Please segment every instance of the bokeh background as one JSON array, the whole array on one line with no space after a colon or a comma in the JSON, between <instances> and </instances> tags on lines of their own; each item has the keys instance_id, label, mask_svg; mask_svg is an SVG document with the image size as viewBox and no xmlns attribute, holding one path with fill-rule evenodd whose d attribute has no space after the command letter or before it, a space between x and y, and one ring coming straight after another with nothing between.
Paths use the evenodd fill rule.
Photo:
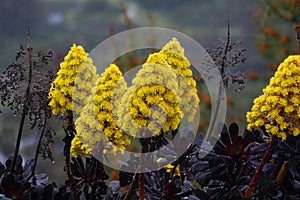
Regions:
<instances>
[{"instance_id":1,"label":"bokeh background","mask_svg":"<svg viewBox=\"0 0 300 200\"><path fill-rule=\"evenodd\" d=\"M241 47L247 48L246 55L247 60L245 64L237 66L234 70L239 70L245 72L246 82L245 89L237 92L235 87L227 88L228 103L227 122L237 121L243 127L245 123L245 114L251 107L253 99L260 94L262 89L274 72L271 68L275 68L284 57L288 54L297 52L299 48L296 36L293 29L298 20L298 12L299 2L291 0L243 0L164 0L160 1L154 0L30 0L0 0L0 69L1 73L15 58L15 53L18 49L20 44L26 45L27 39L27 28L30 27L32 47L36 50L42 50L49 49L53 50L55 55L52 67L56 70L73 43L82 45L88 52L109 36L130 28L149 26L164 27L179 31L195 39L207 49L212 48L227 37L227 24L229 18L231 41L242 41ZM6 158L13 153L19 120L18 117L12 115L9 111L4 109L0 117L0 162L4 162ZM40 159L38 165L38 172L46 172L52 181L61 182L66 178L63 169L63 158L62 154L63 146L62 139L64 135L59 123L55 121L53 123L57 132L53 149L55 157L55 162ZM39 133L27 129L22 141L21 152L25 159L33 157ZM200 118L205 127L209 120L208 114L204 113ZM204 112L210 107L205 104L205 100L201 99Z\"/></svg>"}]
</instances>

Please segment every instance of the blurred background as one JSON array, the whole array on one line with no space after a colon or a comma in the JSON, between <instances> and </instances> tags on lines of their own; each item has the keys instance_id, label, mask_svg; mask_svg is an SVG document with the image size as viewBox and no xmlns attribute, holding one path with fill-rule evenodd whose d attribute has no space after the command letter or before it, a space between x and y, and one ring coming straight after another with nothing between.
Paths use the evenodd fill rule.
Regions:
<instances>
[{"instance_id":1,"label":"blurred background","mask_svg":"<svg viewBox=\"0 0 300 200\"><path fill-rule=\"evenodd\" d=\"M246 123L245 118L246 112L251 108L253 99L261 93L261 89L265 87L277 66L287 55L298 52L299 47L294 29L299 19L299 1L291 0L205 0L165 0L161 1L153 0L125 0L1 0L0 5L0 39L1 43L0 56L0 73L15 59L15 53L19 48L20 44L26 46L27 40L27 27L30 26L31 32L31 44L36 51L50 49L54 51L54 61L52 67L56 70L73 43L80 44L88 52L105 39L110 36L130 28L149 26L164 27L179 31L191 37L208 49L213 48L222 41L227 39L227 23L229 17L231 41L242 41L241 48L246 48L246 63L235 67L234 71L240 70L245 73L246 80L245 89L237 92L235 87L227 87L228 105L226 122L238 122L243 128ZM0 116L0 163L13 153L19 120L6 109ZM47 172L51 180L61 183L65 177L63 170L63 158L62 154L63 144L62 139L64 135L59 123L53 121L57 133L53 147L55 154L55 162L40 159L38 165L38 172ZM33 158L39 133L28 130L24 134L21 147L21 153L26 158ZM209 114L204 110L209 107L206 103L204 92L201 97L201 107L204 113L199 117L204 128L209 123Z\"/></svg>"}]
</instances>

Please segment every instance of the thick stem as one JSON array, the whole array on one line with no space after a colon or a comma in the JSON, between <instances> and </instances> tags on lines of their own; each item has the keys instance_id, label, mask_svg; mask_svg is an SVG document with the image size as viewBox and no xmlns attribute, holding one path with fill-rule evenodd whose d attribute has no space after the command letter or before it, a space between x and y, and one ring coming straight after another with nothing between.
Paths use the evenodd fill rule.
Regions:
<instances>
[{"instance_id":1,"label":"thick stem","mask_svg":"<svg viewBox=\"0 0 300 200\"><path fill-rule=\"evenodd\" d=\"M141 146L141 153L140 166L139 183L139 198L140 200L144 200L145 198L145 187L144 189L145 182L145 178L143 172L145 167L144 166L145 158L144 154L145 150L144 152L144 148L145 147Z\"/></svg>"},{"instance_id":2,"label":"thick stem","mask_svg":"<svg viewBox=\"0 0 300 200\"><path fill-rule=\"evenodd\" d=\"M272 151L274 144L274 137L276 137L272 135L272 136L267 149L261 161L259 166L256 171L255 174L252 179L248 186L248 187L245 192L245 198L248 199L251 197L253 189L257 182L266 163L268 158L270 155Z\"/></svg>"},{"instance_id":3,"label":"thick stem","mask_svg":"<svg viewBox=\"0 0 300 200\"><path fill-rule=\"evenodd\" d=\"M145 198L145 179L144 174L143 172L145 171L145 167L144 163L146 162L145 157L145 153L146 151L145 146L144 148L142 141L141 143L141 147L140 151L141 155L140 160L140 164L139 168L140 166L139 181L139 200L144 200ZM145 134L146 136L145 132L147 130L144 128L142 128L141 133L142 138ZM147 150L148 152L148 149Z\"/></svg>"},{"instance_id":4,"label":"thick stem","mask_svg":"<svg viewBox=\"0 0 300 200\"><path fill-rule=\"evenodd\" d=\"M33 65L32 58L32 49L30 45L30 30L28 27L27 40L27 44L28 58L29 66L28 64L29 69L28 78L28 82L26 90L24 95L23 108L21 119L19 127L17 139L15 149L12 165L10 171L12 173L13 173L16 163L17 157L19 153L19 150L22 136L23 132L24 124L26 116L28 113L28 98L30 91L32 79L32 69Z\"/></svg>"},{"instance_id":5,"label":"thick stem","mask_svg":"<svg viewBox=\"0 0 300 200\"><path fill-rule=\"evenodd\" d=\"M135 186L137 173L134 174L134 175L131 183L127 193L126 194L126 195L123 200L130 200L133 195L135 190Z\"/></svg>"},{"instance_id":6,"label":"thick stem","mask_svg":"<svg viewBox=\"0 0 300 200\"><path fill-rule=\"evenodd\" d=\"M144 164L145 160L145 155L144 157L145 149L143 146L143 144L141 141L141 146L140 151L141 155L140 160L140 164L138 170L135 172L132 180L128 191L124 199L122 200L127 200L131 199L131 198L134 193L134 187L137 180L136 175L137 177L137 173L139 173L138 186L138 190L139 198L140 200L144 200L145 198L145 187L144 189L145 182L145 178L143 172L145 168ZM144 136L144 131L146 130L142 129L141 136Z\"/></svg>"},{"instance_id":7,"label":"thick stem","mask_svg":"<svg viewBox=\"0 0 300 200\"><path fill-rule=\"evenodd\" d=\"M64 130L66 134L65 138L63 140L65 144L64 148L65 164L65 170L67 174L69 180L72 186L71 188L74 189L76 188L72 188L75 186L75 181L71 171L70 157L70 153L71 143L75 135L75 130L73 120L73 116L72 111L68 111L66 117L64 120L63 125Z\"/></svg>"}]
</instances>

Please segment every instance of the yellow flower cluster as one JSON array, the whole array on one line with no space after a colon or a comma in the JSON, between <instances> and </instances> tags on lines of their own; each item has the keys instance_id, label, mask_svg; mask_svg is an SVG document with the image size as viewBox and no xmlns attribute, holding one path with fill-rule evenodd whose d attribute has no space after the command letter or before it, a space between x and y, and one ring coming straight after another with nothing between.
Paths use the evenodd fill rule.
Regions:
<instances>
[{"instance_id":1,"label":"yellow flower cluster","mask_svg":"<svg viewBox=\"0 0 300 200\"><path fill-rule=\"evenodd\" d=\"M124 130L132 135L135 134L139 127L147 126L148 130L154 135L158 135L162 129L164 133L171 129L177 129L181 119L185 115L187 115L189 120L192 121L196 112L196 107L198 106L199 100L195 86L196 84L192 77L192 73L189 62L184 55L184 50L176 39L174 37L170 42L165 45L159 53L150 54L147 60L143 65L141 70L137 74L133 81L133 85L127 92L122 100L122 105L118 111L119 120L118 121L118 125Z\"/></svg>"},{"instance_id":2,"label":"yellow flower cluster","mask_svg":"<svg viewBox=\"0 0 300 200\"><path fill-rule=\"evenodd\" d=\"M123 96L126 90L127 85L122 75L122 73L116 65L112 64L105 70L98 82L96 89L94 102L97 115L98 123L99 121L100 130L103 130L105 135L110 141L116 145L121 148L125 148L130 142L128 138L123 134L122 130L118 127L116 122L117 120L116 116L113 116L113 109L118 109L114 107L119 107L121 97Z\"/></svg>"},{"instance_id":3,"label":"yellow flower cluster","mask_svg":"<svg viewBox=\"0 0 300 200\"><path fill-rule=\"evenodd\" d=\"M164 166L164 167L166 170L166 172L171 172L175 166L170 163ZM174 176L180 176L180 165L177 165L174 171L173 177ZM164 162L167 161L163 158L158 158L156 162L158 163L160 162Z\"/></svg>"},{"instance_id":4,"label":"yellow flower cluster","mask_svg":"<svg viewBox=\"0 0 300 200\"><path fill-rule=\"evenodd\" d=\"M300 55L292 55L285 59L283 63L280 64L274 76L270 79L270 83L267 87L263 89L263 94L254 100L254 104L251 111L247 113L248 129L249 130L263 126L265 127L267 133L275 135L283 140L285 140L287 136L286 133L287 132L295 136L299 135L300 131L299 129L300 127Z\"/></svg>"},{"instance_id":5,"label":"yellow flower cluster","mask_svg":"<svg viewBox=\"0 0 300 200\"><path fill-rule=\"evenodd\" d=\"M119 68L112 63L105 71L98 80L98 83L95 89L95 95L90 97L86 105L80 115L75 122L77 135L81 138L72 141L71 153L74 155L91 155L91 150L97 146L101 142L102 142L104 153L114 153L122 151L129 144L129 140L117 126L116 122L113 116L112 108L119 105L119 100L126 90L126 83ZM110 142L106 143L104 136L108 138Z\"/></svg>"},{"instance_id":6,"label":"yellow flower cluster","mask_svg":"<svg viewBox=\"0 0 300 200\"><path fill-rule=\"evenodd\" d=\"M77 134L72 142L71 151L72 155L91 155L92 149L102 141L105 141L105 136L110 141L106 146L104 151L116 152L119 148L124 149L130 142L124 131L128 132L135 136L140 127L146 126L151 133L155 135L160 134L161 130L165 132L171 129L177 129L183 116L188 116L189 121L193 120L199 101L196 88L196 84L192 77L192 73L189 62L184 55L184 50L175 38L165 45L160 52L149 55L148 59L143 65L133 81L133 85L127 91L127 85L117 65L111 64L100 77L96 73L96 68L82 47L74 44L62 63L59 71L49 93L50 105L54 114L65 113L68 111L74 111L78 117L75 122L76 130Z\"/></svg>"},{"instance_id":7,"label":"yellow flower cluster","mask_svg":"<svg viewBox=\"0 0 300 200\"><path fill-rule=\"evenodd\" d=\"M182 47L181 46L179 42L176 38L172 38L172 40L167 43L161 50L160 52L159 52L164 60L173 68L189 80L189 81L194 87L196 86L196 82L195 81L192 77L192 71L190 68L191 65L188 59L185 57L184 52L184 48Z\"/></svg>"},{"instance_id":8,"label":"yellow flower cluster","mask_svg":"<svg viewBox=\"0 0 300 200\"><path fill-rule=\"evenodd\" d=\"M109 142L106 143L105 135L103 129L100 128L100 125L98 120L93 97L92 96L88 98L88 102L81 113L79 117L76 119L75 124L77 134L72 141L70 153L74 156L80 155L83 156L88 156L92 155L92 150L99 147L96 146L102 142L103 153L108 154L106 153L114 154L123 150L117 147L113 143ZM116 143L116 141L113 142Z\"/></svg>"},{"instance_id":9,"label":"yellow flower cluster","mask_svg":"<svg viewBox=\"0 0 300 200\"><path fill-rule=\"evenodd\" d=\"M171 128L174 130L178 128L182 114L180 110L180 104L178 96L172 91L178 91L178 85L176 79L176 75L169 66L156 63L155 64L146 62L133 80L133 89L127 91L127 96L123 99L123 103L120 107L120 111L121 117L119 117L119 124L124 130L128 131L131 135L135 134L138 127L147 126L149 130L152 134L157 135L159 134L161 129L165 132ZM158 55L150 55L154 57ZM132 119L132 123L129 119Z\"/></svg>"},{"instance_id":10,"label":"yellow flower cluster","mask_svg":"<svg viewBox=\"0 0 300 200\"><path fill-rule=\"evenodd\" d=\"M82 64L77 74L76 80L75 81L72 95L73 107L73 111L76 113L81 113L83 108L87 103L88 97L92 94L95 87L99 78L99 76L96 72L97 70L95 66L93 64L92 59L88 57Z\"/></svg>"},{"instance_id":11,"label":"yellow flower cluster","mask_svg":"<svg viewBox=\"0 0 300 200\"><path fill-rule=\"evenodd\" d=\"M175 169L173 176L180 176L180 165L177 165L177 167ZM169 164L165 166L166 172L171 172L172 169L173 171L174 166L171 164Z\"/></svg>"},{"instance_id":12,"label":"yellow flower cluster","mask_svg":"<svg viewBox=\"0 0 300 200\"><path fill-rule=\"evenodd\" d=\"M82 108L86 103L86 98L91 94L91 90L96 83L98 76L96 73L96 68L93 64L92 60L88 56L83 47L73 44L73 45L68 53L64 58L64 61L60 64L60 68L57 73L57 77L52 84L50 89L49 96L50 101L49 105L52 109L52 113L56 115L60 113L63 114L69 111L74 111L79 113Z\"/></svg>"},{"instance_id":13,"label":"yellow flower cluster","mask_svg":"<svg viewBox=\"0 0 300 200\"><path fill-rule=\"evenodd\" d=\"M184 54L184 48L182 48L179 42L176 38L172 38L172 40L167 43L162 49L159 53L166 62L174 69L178 72L177 77L178 81L180 90L179 91L182 102L181 105L181 109L184 115L186 115L190 121L194 120L194 117L197 111L197 106L200 101L197 94L196 83L192 76L192 71L190 68L191 64Z\"/></svg>"},{"instance_id":14,"label":"yellow flower cluster","mask_svg":"<svg viewBox=\"0 0 300 200\"><path fill-rule=\"evenodd\" d=\"M72 141L71 145L70 152L73 156L79 156L77 155L84 156L90 156L91 154L92 149L87 145L83 143L79 137L77 136L79 135L75 135L75 136Z\"/></svg>"},{"instance_id":15,"label":"yellow flower cluster","mask_svg":"<svg viewBox=\"0 0 300 200\"><path fill-rule=\"evenodd\" d=\"M91 155L91 153L93 146L97 141L101 141L101 137L105 137L104 136L103 132L101 132L99 126L94 109L93 99L91 95L88 99L88 103L84 107L78 118L76 119L75 124L77 134L73 140L72 141L70 153L75 156L77 155L81 155L82 156L87 155Z\"/></svg>"}]
</instances>

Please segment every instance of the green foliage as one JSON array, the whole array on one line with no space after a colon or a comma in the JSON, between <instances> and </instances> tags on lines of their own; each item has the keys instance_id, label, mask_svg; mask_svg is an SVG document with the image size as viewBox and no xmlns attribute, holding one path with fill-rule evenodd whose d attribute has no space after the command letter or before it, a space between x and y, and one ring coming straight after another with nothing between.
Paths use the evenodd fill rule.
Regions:
<instances>
[{"instance_id":1,"label":"green foliage","mask_svg":"<svg viewBox=\"0 0 300 200\"><path fill-rule=\"evenodd\" d=\"M276 69L279 63L285 58L289 55L295 54L299 53L299 45L296 38L293 28L299 21L299 10L300 2L296 0L262 0L257 3L256 10L253 15L254 19L258 25L258 33L256 36L257 42L261 55L266 58L268 63L268 67L272 69Z\"/></svg>"}]
</instances>

